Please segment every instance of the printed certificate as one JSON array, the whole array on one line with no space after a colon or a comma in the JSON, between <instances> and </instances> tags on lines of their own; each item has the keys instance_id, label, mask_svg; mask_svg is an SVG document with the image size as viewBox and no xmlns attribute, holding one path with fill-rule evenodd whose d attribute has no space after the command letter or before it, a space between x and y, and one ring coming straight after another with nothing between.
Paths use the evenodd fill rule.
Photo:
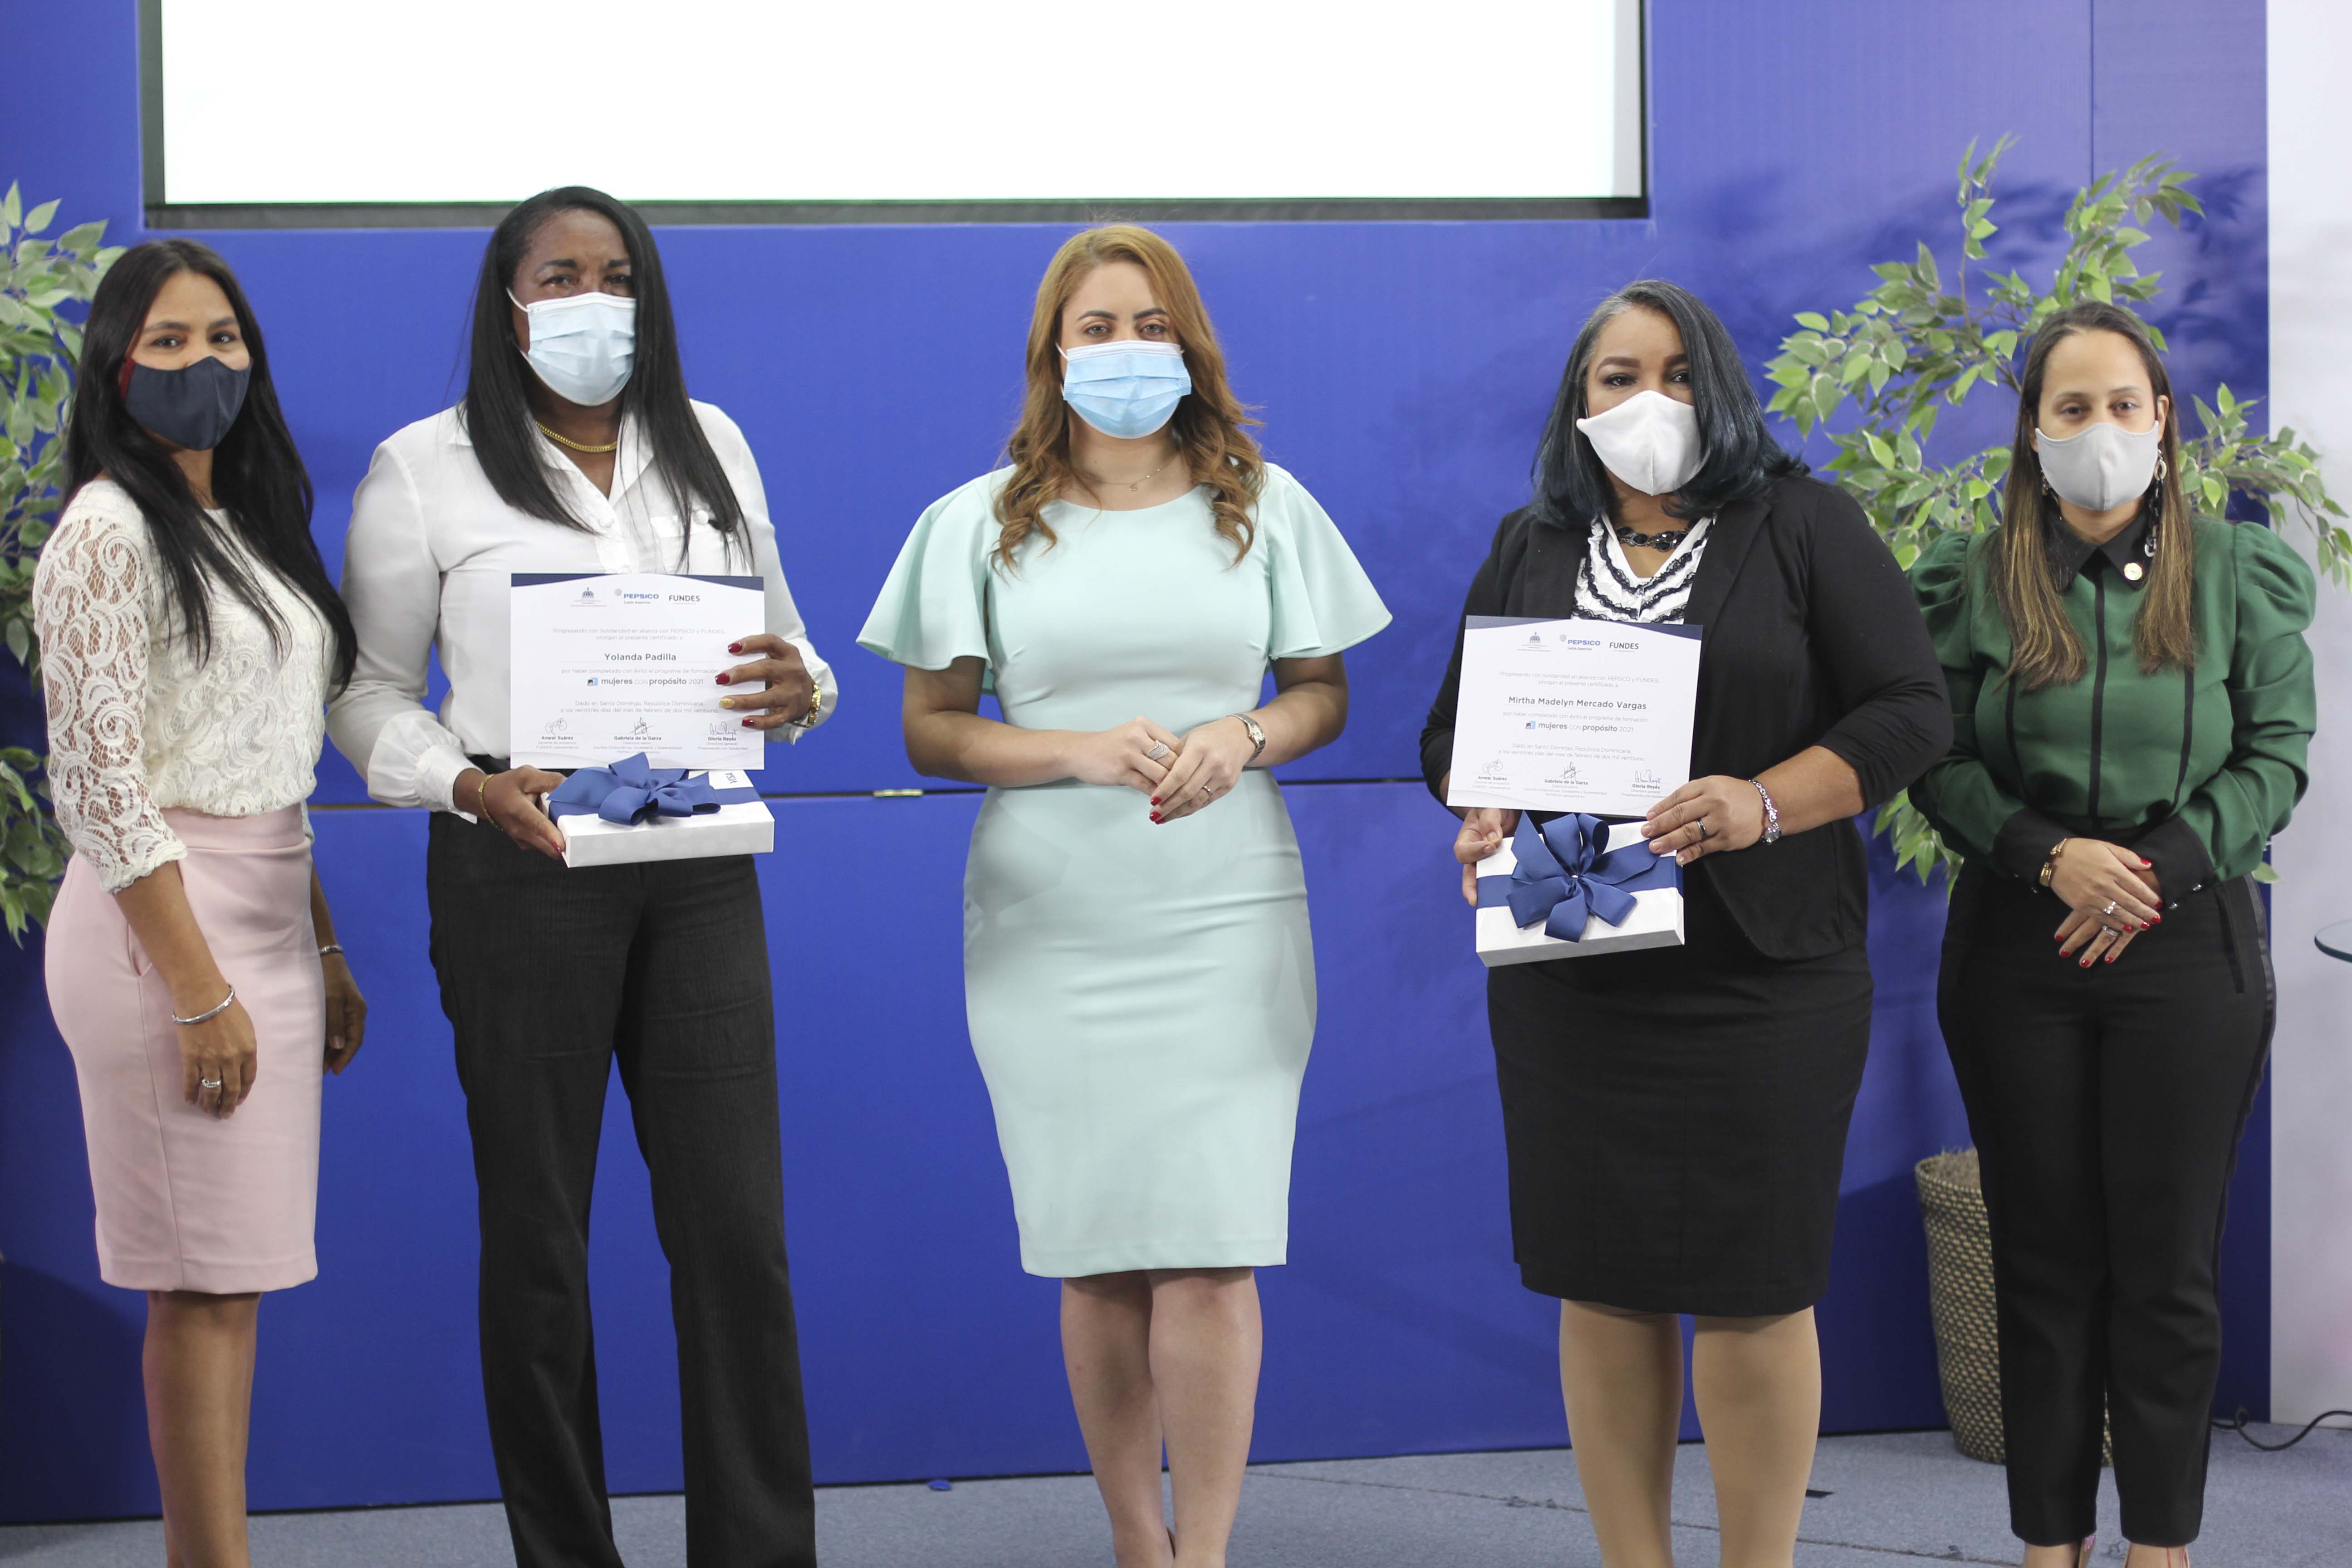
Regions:
<instances>
[{"instance_id":1,"label":"printed certificate","mask_svg":"<svg viewBox=\"0 0 2352 1568\"><path fill-rule=\"evenodd\" d=\"M1471 616L1465 626L1447 804L1637 818L1689 778L1701 627L1580 620Z\"/></svg>"},{"instance_id":2,"label":"printed certificate","mask_svg":"<svg viewBox=\"0 0 2352 1568\"><path fill-rule=\"evenodd\" d=\"M757 686L719 687L716 676L744 659L728 646L765 625L764 592L760 577L646 574L512 574L510 579L510 745L513 763L552 768L604 766L642 751L653 768L758 769L763 763L763 732L741 726L742 714L719 708L722 695L761 689Z\"/></svg>"}]
</instances>

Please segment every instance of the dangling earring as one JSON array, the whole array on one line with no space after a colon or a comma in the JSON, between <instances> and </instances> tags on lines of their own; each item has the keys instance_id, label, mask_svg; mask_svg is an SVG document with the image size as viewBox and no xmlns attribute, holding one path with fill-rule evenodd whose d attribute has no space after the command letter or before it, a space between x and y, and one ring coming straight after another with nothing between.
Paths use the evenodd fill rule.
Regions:
<instances>
[{"instance_id":1,"label":"dangling earring","mask_svg":"<svg viewBox=\"0 0 2352 1568\"><path fill-rule=\"evenodd\" d=\"M2160 454L2152 488L2160 488L2168 478L2168 461Z\"/></svg>"}]
</instances>

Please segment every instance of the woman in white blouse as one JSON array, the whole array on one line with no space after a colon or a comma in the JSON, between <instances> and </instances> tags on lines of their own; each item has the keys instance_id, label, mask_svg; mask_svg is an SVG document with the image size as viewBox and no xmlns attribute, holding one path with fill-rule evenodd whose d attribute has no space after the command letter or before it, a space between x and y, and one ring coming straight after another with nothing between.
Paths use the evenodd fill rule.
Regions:
<instances>
[{"instance_id":1,"label":"woman in white blouse","mask_svg":"<svg viewBox=\"0 0 2352 1568\"><path fill-rule=\"evenodd\" d=\"M740 432L721 411L688 400L656 247L638 215L601 192L567 186L522 202L495 229L478 283L466 401L395 434L380 447L354 501L343 584L359 637L358 670L328 720L333 738L381 802L433 809L426 873L435 960L473 1134L481 1238L480 1343L490 1434L519 1563L618 1568L604 1494L586 1272L590 1200L606 1084L616 1058L651 1179L656 1226L670 1268L682 1390L688 1535L696 1562L813 1564L813 1497L782 1225L775 1045L768 962L755 866L744 856L566 869L562 834L540 804L560 775L509 764L509 574L516 573L757 574L766 586L766 620L734 645L746 662L711 672L713 715L790 740L831 714L834 682L807 638L784 580L759 473ZM435 647L449 686L437 712L422 705Z\"/></svg>"},{"instance_id":2,"label":"woman in white blouse","mask_svg":"<svg viewBox=\"0 0 2352 1568\"><path fill-rule=\"evenodd\" d=\"M131 248L110 271L93 299L66 441L68 504L37 566L32 598L50 722L50 793L75 852L50 919L46 951L50 1005L76 1062L89 1147L101 1278L149 1297L143 1363L151 1439L172 1562L192 1568L246 1563L244 1470L259 1294L311 1279L322 1068L341 1073L360 1046L365 1014L316 879L302 804L313 789L326 692L352 668L353 632L309 533L312 490L278 406L257 325L226 264L200 244L163 240Z\"/></svg>"}]
</instances>

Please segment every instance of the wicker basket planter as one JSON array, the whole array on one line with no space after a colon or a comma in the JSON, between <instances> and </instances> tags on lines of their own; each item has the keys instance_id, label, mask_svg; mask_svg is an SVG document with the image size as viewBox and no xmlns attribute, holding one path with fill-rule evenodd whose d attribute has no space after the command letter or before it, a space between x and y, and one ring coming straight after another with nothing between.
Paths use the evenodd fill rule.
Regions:
<instances>
[{"instance_id":1,"label":"wicker basket planter","mask_svg":"<svg viewBox=\"0 0 2352 1568\"><path fill-rule=\"evenodd\" d=\"M1971 1148L1932 1156L1917 1163L1916 1174L1927 1244L1932 1315L1943 1397L1957 1448L1969 1457L1997 1464L2005 1457L1992 1261L1977 1152ZM2103 1463L2111 1463L2111 1451L2103 1451Z\"/></svg>"}]
</instances>

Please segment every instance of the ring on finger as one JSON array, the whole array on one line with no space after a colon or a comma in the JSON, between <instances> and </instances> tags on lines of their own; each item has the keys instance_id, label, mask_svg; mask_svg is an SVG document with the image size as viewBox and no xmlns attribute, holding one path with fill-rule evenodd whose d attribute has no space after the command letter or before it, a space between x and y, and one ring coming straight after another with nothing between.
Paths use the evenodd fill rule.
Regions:
<instances>
[{"instance_id":1,"label":"ring on finger","mask_svg":"<svg viewBox=\"0 0 2352 1568\"><path fill-rule=\"evenodd\" d=\"M1147 760L1157 762L1164 759L1171 754L1169 749L1164 743L1155 741L1144 753Z\"/></svg>"},{"instance_id":2,"label":"ring on finger","mask_svg":"<svg viewBox=\"0 0 2352 1568\"><path fill-rule=\"evenodd\" d=\"M1703 843L1709 836L1709 831L1705 817L1703 816L1696 820L1699 840Z\"/></svg>"}]
</instances>

